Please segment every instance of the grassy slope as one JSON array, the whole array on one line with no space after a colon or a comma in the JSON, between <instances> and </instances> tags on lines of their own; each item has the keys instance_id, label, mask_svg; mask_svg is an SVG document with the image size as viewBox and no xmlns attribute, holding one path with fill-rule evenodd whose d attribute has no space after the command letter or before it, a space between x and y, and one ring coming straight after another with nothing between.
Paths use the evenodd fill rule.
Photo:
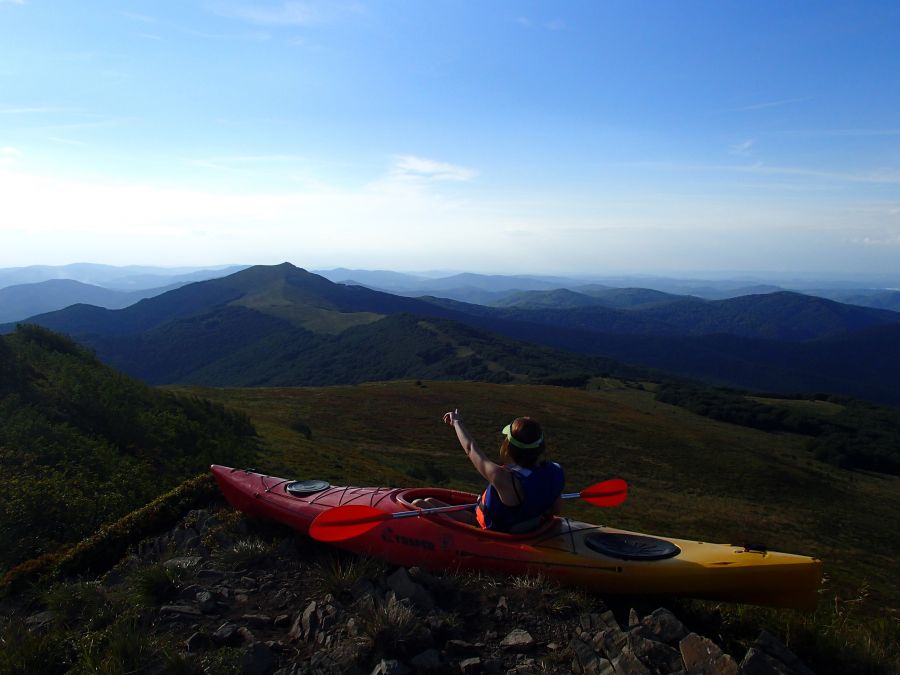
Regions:
<instances>
[{"instance_id":1,"label":"grassy slope","mask_svg":"<svg viewBox=\"0 0 900 675\"><path fill-rule=\"evenodd\" d=\"M194 392L247 412L266 443L258 467L276 475L325 478L337 484L417 485L423 468L434 466L449 477L449 485L476 491L482 486L449 430L441 426L440 415L458 405L470 430L488 452L494 452L501 427L515 415L530 414L545 424L552 455L567 469L568 489L576 490L613 475L627 479L632 489L624 507L608 511L570 502L565 511L575 517L648 532L715 541L764 543L773 549L815 555L824 559L832 590L848 598L866 582L871 585L873 602L880 607L900 607L900 597L893 571L900 554L900 478L843 471L814 461L805 449L805 437L767 433L711 420L653 400L652 392L607 379L596 391L530 386L451 382L404 382L316 388L276 389L189 389ZM299 422L309 427L311 439L290 427Z\"/></svg>"}]
</instances>

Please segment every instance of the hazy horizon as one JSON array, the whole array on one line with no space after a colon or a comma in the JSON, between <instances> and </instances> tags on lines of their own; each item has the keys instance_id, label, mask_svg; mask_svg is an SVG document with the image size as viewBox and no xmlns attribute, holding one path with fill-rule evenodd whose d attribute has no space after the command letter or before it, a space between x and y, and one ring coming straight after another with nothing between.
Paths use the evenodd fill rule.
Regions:
<instances>
[{"instance_id":1,"label":"hazy horizon","mask_svg":"<svg viewBox=\"0 0 900 675\"><path fill-rule=\"evenodd\" d=\"M796 274L792 276L761 270L699 270L679 272L654 271L623 273L596 271L592 273L557 273L537 274L526 271L498 274L490 270L426 269L349 268L337 265L316 267L305 265L295 261L283 261L271 265L287 263L317 274L341 271L353 272L397 274L428 279L439 279L460 275L474 275L579 280L586 284L593 280L605 280L624 279L652 281L656 279L685 282L696 281L772 284L794 282L800 284L806 284L818 282L839 284L863 284L869 282L885 287L900 286L900 270L892 273L867 272L839 275L813 274ZM123 271L130 270L165 271L172 274L240 267L244 268L265 263L216 263L208 265L125 264L119 265L81 261L58 265L34 264L0 267L0 273L21 270L48 268L52 269L75 268L82 266L108 267ZM78 279L77 275L71 276L51 277L62 279Z\"/></svg>"},{"instance_id":2,"label":"hazy horizon","mask_svg":"<svg viewBox=\"0 0 900 675\"><path fill-rule=\"evenodd\" d=\"M900 268L900 92L895 69L900 59L900 4L875 1L797 5L768 1L747 5L594 3L424 3L201 0L192 2L52 4L31 0L0 0L0 224L0 267L92 261L108 264L214 265L225 259L274 264L293 259L307 269L465 270L501 274L698 276L731 269L768 278L891 276Z\"/></svg>"}]
</instances>

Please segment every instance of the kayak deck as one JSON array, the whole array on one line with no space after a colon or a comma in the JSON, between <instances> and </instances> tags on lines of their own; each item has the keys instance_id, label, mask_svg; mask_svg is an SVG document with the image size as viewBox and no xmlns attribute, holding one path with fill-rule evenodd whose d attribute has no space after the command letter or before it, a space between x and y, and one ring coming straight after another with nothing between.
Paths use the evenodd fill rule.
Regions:
<instances>
[{"instance_id":1,"label":"kayak deck","mask_svg":"<svg viewBox=\"0 0 900 675\"><path fill-rule=\"evenodd\" d=\"M539 573L570 585L610 594L669 594L780 607L814 609L822 576L822 563L815 558L730 545L652 536L555 516L537 530L520 535L487 531L460 522L445 514L423 517L389 520L362 535L333 544L348 551L379 557L395 564L436 569L481 570L509 574ZM302 496L288 492L290 480L214 465L211 469L225 497L235 507L251 515L276 520L306 534L313 519L325 510L350 504L360 504L391 512L414 510L413 499L432 496L448 504L468 504L478 499L472 493L436 488L385 488L329 487ZM624 551L607 543L630 540L631 548ZM651 557L640 555L646 545L652 547Z\"/></svg>"}]
</instances>

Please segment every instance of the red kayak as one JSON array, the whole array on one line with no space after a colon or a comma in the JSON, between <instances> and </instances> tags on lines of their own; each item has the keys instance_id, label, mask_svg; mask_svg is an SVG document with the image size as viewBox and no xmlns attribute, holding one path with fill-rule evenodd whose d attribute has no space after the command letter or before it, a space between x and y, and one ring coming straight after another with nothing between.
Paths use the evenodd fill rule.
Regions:
<instances>
[{"instance_id":1,"label":"red kayak","mask_svg":"<svg viewBox=\"0 0 900 675\"><path fill-rule=\"evenodd\" d=\"M504 574L540 573L567 584L606 593L639 594L671 594L782 607L814 609L822 574L822 563L818 559L762 549L653 536L585 523L562 517L553 517L538 529L524 534L508 534L483 530L440 514L389 520L373 525L357 536L332 543L354 553L379 557L394 564L435 569L481 570ZM451 505L473 504L477 494L436 488L333 487L322 481L296 481L213 464L211 470L225 497L234 507L252 516L275 520L307 535L314 518L329 510L350 505L370 507L389 513L415 511L412 500L431 496Z\"/></svg>"}]
</instances>

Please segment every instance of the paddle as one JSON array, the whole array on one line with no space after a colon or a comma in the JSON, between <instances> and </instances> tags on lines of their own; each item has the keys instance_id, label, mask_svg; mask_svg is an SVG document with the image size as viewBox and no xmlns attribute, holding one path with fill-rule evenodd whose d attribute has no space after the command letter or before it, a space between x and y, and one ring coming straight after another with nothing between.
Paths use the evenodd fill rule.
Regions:
<instances>
[{"instance_id":1,"label":"paddle","mask_svg":"<svg viewBox=\"0 0 900 675\"><path fill-rule=\"evenodd\" d=\"M384 521L474 509L476 503L440 507L436 507L400 512L386 512L367 505L351 505L339 506L325 511L317 516L310 525L309 534L314 539L324 542L332 542L344 540L359 536L373 529ZM594 505L604 507L614 507L622 503L627 495L627 483L622 479L617 478L604 481L593 485L577 493L567 493L560 495L561 499L582 499Z\"/></svg>"}]
</instances>

